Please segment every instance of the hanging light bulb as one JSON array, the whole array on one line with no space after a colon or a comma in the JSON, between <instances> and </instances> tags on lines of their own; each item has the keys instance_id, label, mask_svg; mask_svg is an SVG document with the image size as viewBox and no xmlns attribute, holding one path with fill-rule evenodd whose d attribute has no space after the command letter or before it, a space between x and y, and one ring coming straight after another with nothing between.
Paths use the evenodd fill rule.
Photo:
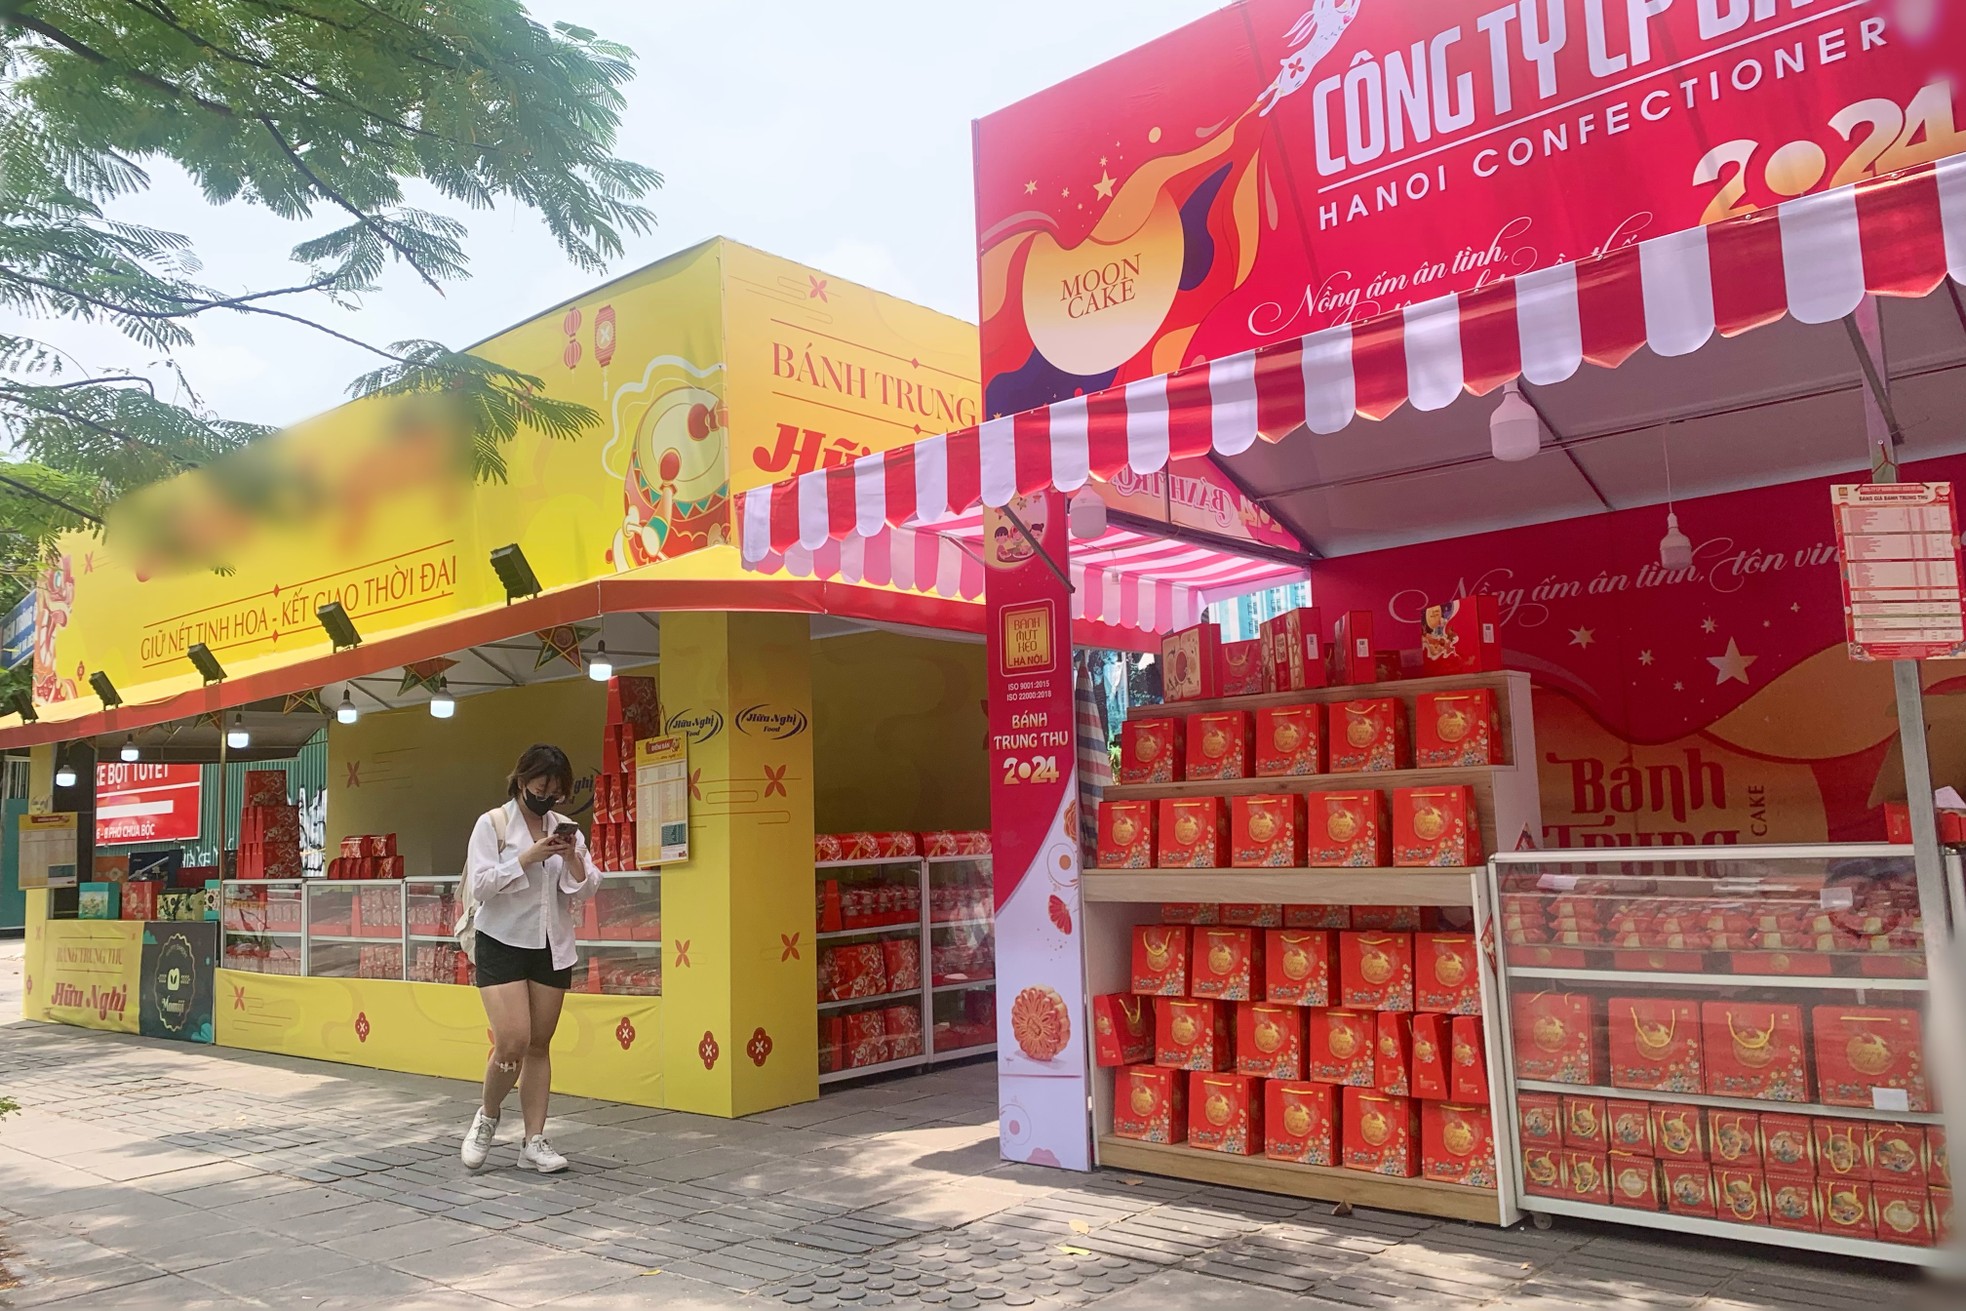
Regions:
<instances>
[{"instance_id":1,"label":"hanging light bulb","mask_svg":"<svg viewBox=\"0 0 1966 1311\"><path fill-rule=\"evenodd\" d=\"M226 746L232 750L244 750L251 746L251 735L244 723L242 714L236 714L226 737Z\"/></svg>"},{"instance_id":2,"label":"hanging light bulb","mask_svg":"<svg viewBox=\"0 0 1966 1311\"><path fill-rule=\"evenodd\" d=\"M591 681L606 683L613 675L614 669L606 651L605 640L597 641L596 652L588 662L587 673Z\"/></svg>"},{"instance_id":3,"label":"hanging light bulb","mask_svg":"<svg viewBox=\"0 0 1966 1311\"><path fill-rule=\"evenodd\" d=\"M77 771L65 760L58 759L54 777L55 786L62 788L71 788L77 785L78 779Z\"/></svg>"},{"instance_id":4,"label":"hanging light bulb","mask_svg":"<svg viewBox=\"0 0 1966 1311\"><path fill-rule=\"evenodd\" d=\"M1530 459L1540 452L1543 426L1540 417L1522 394L1518 382L1512 380L1505 384L1503 398L1490 418L1491 453L1498 461L1517 462Z\"/></svg>"},{"instance_id":5,"label":"hanging light bulb","mask_svg":"<svg viewBox=\"0 0 1966 1311\"><path fill-rule=\"evenodd\" d=\"M1109 521L1107 504L1093 488L1087 487L1072 495L1068 509L1068 525L1072 538L1083 541L1096 541L1106 534Z\"/></svg>"},{"instance_id":6,"label":"hanging light bulb","mask_svg":"<svg viewBox=\"0 0 1966 1311\"><path fill-rule=\"evenodd\" d=\"M1667 530L1660 542L1660 563L1662 568L1671 571L1686 570L1693 564L1691 540L1681 530L1673 505L1669 449L1662 434L1662 453L1664 457L1668 500Z\"/></svg>"},{"instance_id":7,"label":"hanging light bulb","mask_svg":"<svg viewBox=\"0 0 1966 1311\"><path fill-rule=\"evenodd\" d=\"M359 711L353 703L350 691L345 688L342 700L336 710L335 716L338 723L346 725L356 723L359 717Z\"/></svg>"},{"instance_id":8,"label":"hanging light bulb","mask_svg":"<svg viewBox=\"0 0 1966 1311\"><path fill-rule=\"evenodd\" d=\"M119 753L119 759L125 763L136 763L140 758L140 752L132 736L128 736Z\"/></svg>"},{"instance_id":9,"label":"hanging light bulb","mask_svg":"<svg viewBox=\"0 0 1966 1311\"><path fill-rule=\"evenodd\" d=\"M456 703L448 691L447 680L440 678L437 689L429 703L429 709L432 716L439 719L451 719L455 713Z\"/></svg>"},{"instance_id":10,"label":"hanging light bulb","mask_svg":"<svg viewBox=\"0 0 1966 1311\"><path fill-rule=\"evenodd\" d=\"M1676 513L1669 511L1667 521L1667 531L1660 543L1660 563L1663 568L1673 571L1688 569L1692 566L1692 542L1680 529Z\"/></svg>"}]
</instances>

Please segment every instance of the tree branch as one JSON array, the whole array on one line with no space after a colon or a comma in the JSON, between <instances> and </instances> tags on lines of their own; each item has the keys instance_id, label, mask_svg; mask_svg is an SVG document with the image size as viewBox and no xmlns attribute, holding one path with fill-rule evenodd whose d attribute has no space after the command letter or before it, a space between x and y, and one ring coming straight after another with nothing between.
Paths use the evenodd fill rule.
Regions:
<instances>
[{"instance_id":1,"label":"tree branch","mask_svg":"<svg viewBox=\"0 0 1966 1311\"><path fill-rule=\"evenodd\" d=\"M99 516L6 475L0 475L0 484L28 497L56 507L98 526L103 526L103 521Z\"/></svg>"},{"instance_id":2,"label":"tree branch","mask_svg":"<svg viewBox=\"0 0 1966 1311\"><path fill-rule=\"evenodd\" d=\"M127 445L139 446L150 450L186 470L202 467L198 463L183 458L159 444L111 427L62 407L38 403L23 394L24 389L11 384L0 384L0 405L12 404L86 427ZM71 387L87 385L87 383L72 383L64 386ZM60 390L65 388L52 388L48 390Z\"/></svg>"},{"instance_id":3,"label":"tree branch","mask_svg":"<svg viewBox=\"0 0 1966 1311\"><path fill-rule=\"evenodd\" d=\"M266 130L301 175L323 194L397 252L429 287L441 296L444 288L420 265L414 254L363 209L348 200L316 174L268 116L260 115L257 120Z\"/></svg>"}]
</instances>

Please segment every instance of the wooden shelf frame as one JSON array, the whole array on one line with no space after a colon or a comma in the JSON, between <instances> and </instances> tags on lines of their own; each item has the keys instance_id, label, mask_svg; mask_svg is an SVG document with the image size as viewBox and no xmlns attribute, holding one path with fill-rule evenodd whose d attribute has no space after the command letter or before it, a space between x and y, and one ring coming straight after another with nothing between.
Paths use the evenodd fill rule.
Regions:
<instances>
[{"instance_id":1,"label":"wooden shelf frame","mask_svg":"<svg viewBox=\"0 0 1966 1311\"><path fill-rule=\"evenodd\" d=\"M1194 1149L1183 1144L1146 1143L1105 1134L1098 1139L1098 1161L1103 1166L1217 1185L1493 1225L1503 1224L1503 1206L1499 1190L1413 1178L1400 1178L1334 1167L1315 1166Z\"/></svg>"},{"instance_id":2,"label":"wooden shelf frame","mask_svg":"<svg viewBox=\"0 0 1966 1311\"><path fill-rule=\"evenodd\" d=\"M1082 897L1090 902L1289 904L1469 907L1473 905L1475 867L1439 870L1314 868L1261 870L1257 869L1086 871L1081 878Z\"/></svg>"}]
</instances>

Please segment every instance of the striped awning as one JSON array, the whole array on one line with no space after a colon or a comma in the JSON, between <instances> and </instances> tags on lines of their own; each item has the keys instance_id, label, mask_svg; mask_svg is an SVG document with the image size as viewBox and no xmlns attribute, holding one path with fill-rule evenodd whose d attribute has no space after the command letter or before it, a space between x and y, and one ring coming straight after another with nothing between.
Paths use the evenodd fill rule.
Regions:
<instances>
[{"instance_id":1,"label":"striped awning","mask_svg":"<svg viewBox=\"0 0 1966 1311\"><path fill-rule=\"evenodd\" d=\"M935 437L742 494L738 516L747 562L947 518L1051 487L1067 494L1127 467L1143 477L1185 458L1232 457L1306 427L1314 434L1337 433L1358 416L1381 419L1408 403L1421 412L1443 409L1465 393L1485 394L1518 377L1542 386L1568 380L1586 363L1613 368L1645 346L1665 358L1690 354L1717 335L1733 336L1789 316L1805 324L1828 323L1854 312L1866 294L1922 297L1948 277L1966 283L1966 155L1788 202L1774 208L1638 243L1378 316Z\"/></svg>"},{"instance_id":2,"label":"striped awning","mask_svg":"<svg viewBox=\"0 0 1966 1311\"><path fill-rule=\"evenodd\" d=\"M1275 561L1116 526L1095 542L1074 544L1069 564L1073 588L1073 617L1146 633L1169 633L1199 622L1204 607L1216 600L1303 581L1307 571ZM769 551L746 566L759 572L887 586L926 595L980 602L984 591L981 515L967 514L927 527L886 527L871 535L828 539L812 550L795 542L782 553Z\"/></svg>"}]
</instances>

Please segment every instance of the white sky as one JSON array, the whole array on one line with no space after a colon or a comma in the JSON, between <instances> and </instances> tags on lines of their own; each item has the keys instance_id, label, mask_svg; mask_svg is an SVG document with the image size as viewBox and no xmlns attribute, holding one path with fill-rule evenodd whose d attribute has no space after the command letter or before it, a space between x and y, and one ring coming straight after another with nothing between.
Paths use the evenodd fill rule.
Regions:
<instances>
[{"instance_id":1,"label":"white sky","mask_svg":"<svg viewBox=\"0 0 1966 1311\"><path fill-rule=\"evenodd\" d=\"M987 6L916 0L698 0L688 3L606 0L532 0L536 19L579 23L633 47L640 57L615 153L660 169L666 185L649 199L659 221L610 272L616 275L714 235L729 237L974 321L976 298L970 122L1219 7L1216 0L998 0ZM410 276L395 275L353 315L318 307L315 315L369 341L428 336L459 347L512 325L603 280L573 268L530 214L510 208L468 215L473 278L438 295ZM197 325L198 343L177 356L207 404L226 417L280 425L332 407L375 358L303 329L256 318L217 316ZM201 280L228 292L284 285L298 270L285 255L305 235L346 221L325 208L310 225L288 224L245 206L211 209L181 175L156 167L157 185L129 215L192 236L207 265ZM101 371L142 370L152 354L110 332L63 324L15 325Z\"/></svg>"}]
</instances>

